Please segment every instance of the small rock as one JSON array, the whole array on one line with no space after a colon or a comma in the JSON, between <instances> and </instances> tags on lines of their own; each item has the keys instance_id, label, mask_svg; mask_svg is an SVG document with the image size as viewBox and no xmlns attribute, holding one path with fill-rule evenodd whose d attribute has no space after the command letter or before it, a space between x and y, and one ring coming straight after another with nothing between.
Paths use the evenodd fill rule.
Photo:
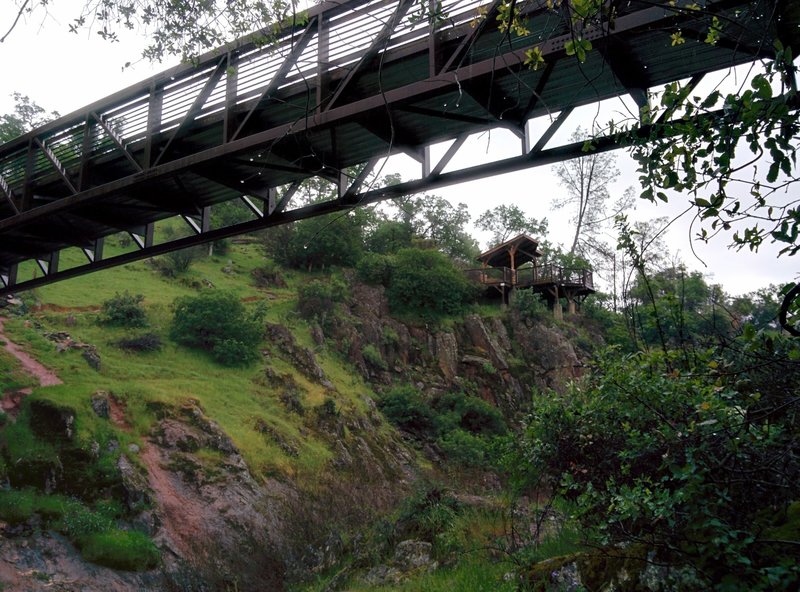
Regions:
<instances>
[{"instance_id":1,"label":"small rock","mask_svg":"<svg viewBox=\"0 0 800 592\"><path fill-rule=\"evenodd\" d=\"M92 408L98 417L108 419L110 414L110 406L107 392L102 391L98 391L91 397L91 404Z\"/></svg>"},{"instance_id":2,"label":"small rock","mask_svg":"<svg viewBox=\"0 0 800 592\"><path fill-rule=\"evenodd\" d=\"M128 445L128 451L134 454L138 454L140 452L140 448L137 444L133 443L132 443Z\"/></svg>"},{"instance_id":3,"label":"small rock","mask_svg":"<svg viewBox=\"0 0 800 592\"><path fill-rule=\"evenodd\" d=\"M101 367L101 362L99 354L94 346L85 348L82 355L92 369L99 371Z\"/></svg>"},{"instance_id":4,"label":"small rock","mask_svg":"<svg viewBox=\"0 0 800 592\"><path fill-rule=\"evenodd\" d=\"M431 556L432 544L428 542L416 540L406 540L398 544L395 549L394 562L402 571L411 571L422 567L429 566L433 563Z\"/></svg>"},{"instance_id":5,"label":"small rock","mask_svg":"<svg viewBox=\"0 0 800 592\"><path fill-rule=\"evenodd\" d=\"M398 569L384 565L378 565L370 570L363 578L365 583L372 586L379 586L389 584L397 584L401 582L403 577L401 572Z\"/></svg>"}]
</instances>

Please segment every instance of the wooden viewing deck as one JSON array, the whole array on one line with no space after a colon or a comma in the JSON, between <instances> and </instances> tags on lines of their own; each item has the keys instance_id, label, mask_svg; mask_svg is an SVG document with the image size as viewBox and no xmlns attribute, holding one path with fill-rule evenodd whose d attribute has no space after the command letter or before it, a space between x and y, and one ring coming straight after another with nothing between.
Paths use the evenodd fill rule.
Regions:
<instances>
[{"instance_id":1,"label":"wooden viewing deck","mask_svg":"<svg viewBox=\"0 0 800 592\"><path fill-rule=\"evenodd\" d=\"M590 269L582 268L564 268L550 263L542 266L525 268L515 270L505 267L498 268L494 267L490 268L471 269L466 271L469 278L486 286L498 287L505 286L517 288L527 288L554 285L565 288L584 290L588 293L594 292L593 273Z\"/></svg>"},{"instance_id":2,"label":"wooden viewing deck","mask_svg":"<svg viewBox=\"0 0 800 592\"><path fill-rule=\"evenodd\" d=\"M538 241L527 235L521 234L481 254L477 259L484 267L465 271L468 277L472 280L500 293L504 303L508 302L513 291L517 289L530 289L545 296L557 317L561 316L561 298L566 298L569 313L574 313L578 302L594 292L593 275L589 268L568 268L549 263L540 264L536 262L543 255L538 249Z\"/></svg>"}]
</instances>

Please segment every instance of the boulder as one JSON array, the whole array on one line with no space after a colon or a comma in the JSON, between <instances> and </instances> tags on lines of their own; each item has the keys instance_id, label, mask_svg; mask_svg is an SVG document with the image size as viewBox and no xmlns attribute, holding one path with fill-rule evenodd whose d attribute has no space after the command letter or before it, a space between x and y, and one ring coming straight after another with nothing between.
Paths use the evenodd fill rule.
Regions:
<instances>
[{"instance_id":1,"label":"boulder","mask_svg":"<svg viewBox=\"0 0 800 592\"><path fill-rule=\"evenodd\" d=\"M401 571L406 572L414 571L422 568L435 569L437 563L431 558L432 544L428 542L416 540L406 540L399 543L396 547L393 562Z\"/></svg>"},{"instance_id":2,"label":"boulder","mask_svg":"<svg viewBox=\"0 0 800 592\"><path fill-rule=\"evenodd\" d=\"M91 407L98 417L108 419L110 415L110 406L108 393L104 391L98 391L91 397Z\"/></svg>"}]
</instances>

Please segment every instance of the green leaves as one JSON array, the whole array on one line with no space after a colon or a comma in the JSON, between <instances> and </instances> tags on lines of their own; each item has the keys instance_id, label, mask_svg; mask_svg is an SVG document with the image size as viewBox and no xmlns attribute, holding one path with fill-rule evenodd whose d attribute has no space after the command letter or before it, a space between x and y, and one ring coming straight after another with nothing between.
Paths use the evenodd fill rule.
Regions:
<instances>
[{"instance_id":1,"label":"green leaves","mask_svg":"<svg viewBox=\"0 0 800 592\"><path fill-rule=\"evenodd\" d=\"M796 566L783 574L788 582L798 583L800 572L786 550L774 549L765 554L757 543L767 508L781 508L794 497L793 484L800 468L784 469L800 459L794 443L800 429L794 416L800 406L796 393L800 369L792 359L800 349L798 343L756 332L752 325L744 325L745 337L731 347L696 351L688 360L681 351L623 357L616 349L605 352L593 363L593 374L566 394L548 393L535 397L524 437L524 450L559 496L576 503L574 511L583 526L583 534L602 544L645 544L664 551L663 561L689 562L703 579L699 589L745 591L774 589L769 575L783 565ZM677 369L665 373L665 363ZM673 556L668 549L681 549ZM726 579L733 572L737 581Z\"/></svg>"},{"instance_id":2,"label":"green leaves","mask_svg":"<svg viewBox=\"0 0 800 592\"><path fill-rule=\"evenodd\" d=\"M589 40L581 38L577 38L566 42L564 47L567 55L572 56L576 56L581 63L585 63L587 52L592 49L592 45Z\"/></svg>"}]
</instances>

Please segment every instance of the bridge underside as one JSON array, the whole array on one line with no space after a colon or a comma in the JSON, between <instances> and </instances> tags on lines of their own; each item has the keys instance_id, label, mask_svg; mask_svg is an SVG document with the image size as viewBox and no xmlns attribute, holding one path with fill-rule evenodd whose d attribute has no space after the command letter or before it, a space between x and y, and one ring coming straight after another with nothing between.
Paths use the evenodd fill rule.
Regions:
<instances>
[{"instance_id":1,"label":"bridge underside","mask_svg":"<svg viewBox=\"0 0 800 592\"><path fill-rule=\"evenodd\" d=\"M661 6L638 0L618 4L616 19L582 32L594 45L583 64L564 50L572 36L565 21L540 1L518 2L530 33L520 37L500 31L496 18L499 2L444 1L447 19L428 22L410 0L353 1L321 5L276 33L273 45L242 42L124 90L0 147L0 295L207 241L424 190L581 156L582 144L546 148L552 136L573 108L628 93L640 107L647 104L647 89L690 77L695 85L705 73L768 57L776 31L776 16L765 9L775 3L744 0L707 0L701 13L685 8L687 2ZM520 137L520 155L445 173L445 168L470 134L501 127ZM420 162L421 178L378 189L364 183L380 158L401 152ZM292 198L303 180L317 176L335 183L339 192L330 201L292 208ZM253 212L249 222L212 229L210 215L213 205L239 199ZM156 221L182 215L192 235L156 244L153 231ZM136 249L113 257L103 248L103 238L122 232L131 233ZM59 254L70 247L82 250L86 263L60 270ZM726 22L716 45L706 44L710 12ZM18 265L33 260L41 270L40 276L17 282ZM553 117L544 135L531 138L529 120L544 116ZM545 63L535 70L525 65L527 49L538 46ZM451 140L442 159L431 161L429 146ZM596 150L617 148L615 137L599 139ZM672 46L671 35L679 28L686 43Z\"/></svg>"}]
</instances>

